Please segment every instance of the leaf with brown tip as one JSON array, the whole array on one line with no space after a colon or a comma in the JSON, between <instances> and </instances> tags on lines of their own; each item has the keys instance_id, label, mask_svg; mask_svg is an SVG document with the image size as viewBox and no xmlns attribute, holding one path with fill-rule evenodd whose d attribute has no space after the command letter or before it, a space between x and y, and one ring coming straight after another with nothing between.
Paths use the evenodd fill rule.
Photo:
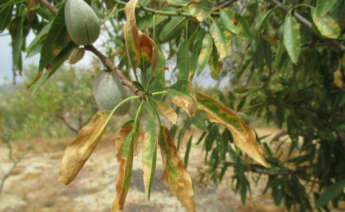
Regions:
<instances>
[{"instance_id":1,"label":"leaf with brown tip","mask_svg":"<svg viewBox=\"0 0 345 212\"><path fill-rule=\"evenodd\" d=\"M195 203L193 199L194 192L193 191L192 182L191 178L186 169L182 160L178 154L176 147L173 141L170 136L169 130L165 128L161 128L160 138L159 141L159 145L161 152L163 160L164 167L163 176L162 178L163 182L170 190L179 200L188 212L195 212L196 208Z\"/></svg>"},{"instance_id":2,"label":"leaf with brown tip","mask_svg":"<svg viewBox=\"0 0 345 212\"><path fill-rule=\"evenodd\" d=\"M205 111L208 115L210 121L218 123L224 126L231 131L234 138L235 145L238 147L256 161L265 167L269 167L269 166L264 157L261 149L256 139L254 134L251 130L245 123L241 117L231 110L219 102L212 98L201 93L197 93L198 109Z\"/></svg>"},{"instance_id":3,"label":"leaf with brown tip","mask_svg":"<svg viewBox=\"0 0 345 212\"><path fill-rule=\"evenodd\" d=\"M123 27L125 42L127 50L128 57L130 62L134 69L140 66L141 60L150 62L152 66L152 74L155 69L157 64L158 54L158 50L156 45L154 41L144 33L140 31L136 24L135 9L138 0L131 0L126 4L125 8L126 22Z\"/></svg>"},{"instance_id":4,"label":"leaf with brown tip","mask_svg":"<svg viewBox=\"0 0 345 212\"><path fill-rule=\"evenodd\" d=\"M132 171L134 153L136 149L137 145L139 141L143 140L144 135L142 131L138 131L133 128L134 124L134 121L127 122L121 129L120 132L116 135L115 144L117 151L117 159L120 165L119 167L117 180L116 183L116 196L112 207L111 212L122 212L125 202L127 195L129 189Z\"/></svg>"},{"instance_id":5,"label":"leaf with brown tip","mask_svg":"<svg viewBox=\"0 0 345 212\"><path fill-rule=\"evenodd\" d=\"M166 103L161 101L157 101L156 104L157 104L159 113L161 114L174 124L178 123L177 122L177 115L173 108L171 106Z\"/></svg>"},{"instance_id":6,"label":"leaf with brown tip","mask_svg":"<svg viewBox=\"0 0 345 212\"><path fill-rule=\"evenodd\" d=\"M172 103L181 108L190 116L194 116L197 110L197 104L196 99L192 96L186 93L181 92L173 89L169 89L168 91L168 95L172 98Z\"/></svg>"}]
</instances>

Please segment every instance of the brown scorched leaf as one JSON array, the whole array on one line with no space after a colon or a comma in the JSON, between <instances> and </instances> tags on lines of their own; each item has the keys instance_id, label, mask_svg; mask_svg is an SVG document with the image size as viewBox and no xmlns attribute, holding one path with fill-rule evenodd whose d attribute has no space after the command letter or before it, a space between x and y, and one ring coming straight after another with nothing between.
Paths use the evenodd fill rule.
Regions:
<instances>
[{"instance_id":1,"label":"brown scorched leaf","mask_svg":"<svg viewBox=\"0 0 345 212\"><path fill-rule=\"evenodd\" d=\"M172 97L172 103L181 108L190 116L194 116L197 110L197 104L196 99L192 96L182 92L176 90L170 89L168 91L168 95Z\"/></svg>"},{"instance_id":2,"label":"brown scorched leaf","mask_svg":"<svg viewBox=\"0 0 345 212\"><path fill-rule=\"evenodd\" d=\"M102 135L109 120L109 117L112 113L109 111L103 111L97 113L87 125L83 127L77 136L71 144L69 144L65 151L60 168L59 177L59 181L66 185L70 183L74 179L89 157L94 150L100 139Z\"/></svg>"},{"instance_id":3,"label":"brown scorched leaf","mask_svg":"<svg viewBox=\"0 0 345 212\"><path fill-rule=\"evenodd\" d=\"M174 124L176 124L177 120L177 115L173 108L171 106L164 102L158 101L155 103L157 104L159 113L161 114Z\"/></svg>"},{"instance_id":4,"label":"brown scorched leaf","mask_svg":"<svg viewBox=\"0 0 345 212\"><path fill-rule=\"evenodd\" d=\"M168 129L162 127L159 142L159 146L161 151L164 167L163 176L162 178L163 182L170 190L179 200L188 212L195 212L196 208L195 203L193 199L194 191L193 193L192 181L190 176L186 170L184 163L178 154L176 147L173 141L170 136Z\"/></svg>"},{"instance_id":5,"label":"brown scorched leaf","mask_svg":"<svg viewBox=\"0 0 345 212\"><path fill-rule=\"evenodd\" d=\"M123 27L124 35L127 50L128 58L134 70L141 65L139 64L143 61L147 61L151 63L152 69L154 71L157 65L158 51L157 47L154 41L149 37L139 30L136 24L135 9L138 0L130 0L126 5L125 10L126 18L126 22Z\"/></svg>"},{"instance_id":6,"label":"brown scorched leaf","mask_svg":"<svg viewBox=\"0 0 345 212\"><path fill-rule=\"evenodd\" d=\"M125 202L129 188L132 170L133 161L133 157L138 141L142 140L144 136L142 131L136 132L133 129L134 121L130 121L125 124L121 129L119 133L117 133L115 140L115 144L117 151L117 159L120 165L119 167L117 180L116 183L116 196L112 207L111 212L122 212L124 207Z\"/></svg>"},{"instance_id":7,"label":"brown scorched leaf","mask_svg":"<svg viewBox=\"0 0 345 212\"><path fill-rule=\"evenodd\" d=\"M241 117L231 110L219 102L212 98L201 93L197 93L198 109L205 111L208 114L210 121L218 123L224 126L230 130L234 138L235 145L239 147L243 151L256 161L266 167L270 167L264 158L261 148L256 140L254 133L251 130L245 123Z\"/></svg>"}]
</instances>

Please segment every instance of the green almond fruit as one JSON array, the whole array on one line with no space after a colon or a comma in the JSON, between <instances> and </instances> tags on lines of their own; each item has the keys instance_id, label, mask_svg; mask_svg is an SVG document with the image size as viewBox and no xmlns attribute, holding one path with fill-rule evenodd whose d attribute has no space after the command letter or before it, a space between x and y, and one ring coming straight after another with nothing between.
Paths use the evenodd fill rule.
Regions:
<instances>
[{"instance_id":1,"label":"green almond fruit","mask_svg":"<svg viewBox=\"0 0 345 212\"><path fill-rule=\"evenodd\" d=\"M116 106L123 100L129 96L129 91L121 85L120 81L113 73L107 72L102 71L97 74L94 80L93 90L93 94L97 105L100 110L112 110ZM117 115L123 115L129 112L130 106L129 102L120 107L115 113Z\"/></svg>"},{"instance_id":2,"label":"green almond fruit","mask_svg":"<svg viewBox=\"0 0 345 212\"><path fill-rule=\"evenodd\" d=\"M99 36L100 32L100 25L99 20L97 16L91 7L83 0L67 0L65 7L65 21L68 33L69 33L71 40L75 43L79 45L86 45L91 44L96 41Z\"/></svg>"}]
</instances>

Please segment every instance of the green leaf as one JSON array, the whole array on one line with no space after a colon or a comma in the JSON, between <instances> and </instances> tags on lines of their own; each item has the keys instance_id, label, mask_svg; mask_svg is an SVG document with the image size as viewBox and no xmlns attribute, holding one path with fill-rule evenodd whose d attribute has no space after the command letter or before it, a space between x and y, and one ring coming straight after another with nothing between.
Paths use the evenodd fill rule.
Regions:
<instances>
[{"instance_id":1,"label":"green leaf","mask_svg":"<svg viewBox=\"0 0 345 212\"><path fill-rule=\"evenodd\" d=\"M177 66L179 70L179 79L182 80L188 80L189 74L191 70L191 64L189 52L189 42L185 40L180 46L178 51L177 54Z\"/></svg>"},{"instance_id":2,"label":"green leaf","mask_svg":"<svg viewBox=\"0 0 345 212\"><path fill-rule=\"evenodd\" d=\"M0 32L3 32L9 24L11 20L12 15L13 5L10 5L10 6L3 8L0 10L0 18L1 16L0 23Z\"/></svg>"},{"instance_id":3,"label":"green leaf","mask_svg":"<svg viewBox=\"0 0 345 212\"><path fill-rule=\"evenodd\" d=\"M208 63L211 55L213 51L213 41L211 36L208 32L204 37L202 42L202 46L197 62L197 74L199 75L204 69Z\"/></svg>"},{"instance_id":4,"label":"green leaf","mask_svg":"<svg viewBox=\"0 0 345 212\"><path fill-rule=\"evenodd\" d=\"M24 30L24 26L23 24L25 19L23 7L20 7L19 12L18 10L19 15L12 23L9 31L10 31L12 42L12 55L13 61L15 68L21 72L22 70L22 50L24 46L25 41Z\"/></svg>"},{"instance_id":5,"label":"green leaf","mask_svg":"<svg viewBox=\"0 0 345 212\"><path fill-rule=\"evenodd\" d=\"M334 199L340 195L344 193L345 181L345 179L344 179L340 181L339 181L328 187L326 189L324 193L323 192L317 201L316 199L316 207L319 208L327 205L328 202Z\"/></svg>"},{"instance_id":6,"label":"green leaf","mask_svg":"<svg viewBox=\"0 0 345 212\"><path fill-rule=\"evenodd\" d=\"M223 23L227 29L231 32L235 34L239 34L241 31L241 24L240 26L237 22L236 24L234 23L236 20L235 13L231 11L233 10L227 9L224 9L220 10L220 16L221 18Z\"/></svg>"},{"instance_id":7,"label":"green leaf","mask_svg":"<svg viewBox=\"0 0 345 212\"><path fill-rule=\"evenodd\" d=\"M155 110L151 105L147 104L146 103L145 107L149 114L148 116L146 129L146 133L144 138L143 157L142 155L143 167L143 172L144 172L143 176L144 184L146 192L148 199L150 199L151 188L154 177L155 170L156 166L157 148L158 143L159 131L160 127L156 125L156 117L157 117L154 110Z\"/></svg>"},{"instance_id":8,"label":"green leaf","mask_svg":"<svg viewBox=\"0 0 345 212\"><path fill-rule=\"evenodd\" d=\"M193 136L190 136L189 141L188 141L185 153L184 160L184 164L187 170L189 160L189 156L192 144L193 138Z\"/></svg>"},{"instance_id":9,"label":"green leaf","mask_svg":"<svg viewBox=\"0 0 345 212\"><path fill-rule=\"evenodd\" d=\"M216 47L220 57L219 59L220 61L224 59L230 52L231 50L231 46L230 33L224 30L224 25L221 25L215 20L214 19L210 28L210 32L214 41Z\"/></svg>"},{"instance_id":10,"label":"green leaf","mask_svg":"<svg viewBox=\"0 0 345 212\"><path fill-rule=\"evenodd\" d=\"M341 29L339 25L331 16L327 15L319 16L315 8L313 8L312 11L312 18L315 25L321 34L322 35L328 38L335 39L336 39L340 36L341 32Z\"/></svg>"},{"instance_id":11,"label":"green leaf","mask_svg":"<svg viewBox=\"0 0 345 212\"><path fill-rule=\"evenodd\" d=\"M185 17L182 17L178 16L176 17L172 17L170 21L164 25L164 26L160 32L159 35L159 39L161 42L165 42L170 40L174 38L182 29L186 20Z\"/></svg>"},{"instance_id":12,"label":"green leaf","mask_svg":"<svg viewBox=\"0 0 345 212\"><path fill-rule=\"evenodd\" d=\"M26 50L27 54L30 54L38 45L42 44L43 40L44 42L52 25L52 22L49 22L51 23L45 25L34 39L29 45Z\"/></svg>"},{"instance_id":13,"label":"green leaf","mask_svg":"<svg viewBox=\"0 0 345 212\"><path fill-rule=\"evenodd\" d=\"M205 20L210 14L212 10L213 6L213 2L210 0L197 0L199 1L194 1L189 7L189 11L191 15L195 16L198 21L201 22Z\"/></svg>"},{"instance_id":14,"label":"green leaf","mask_svg":"<svg viewBox=\"0 0 345 212\"><path fill-rule=\"evenodd\" d=\"M272 13L273 9L271 9L267 10L262 16L260 16L258 21L256 25L255 24L254 33L257 34L260 32L260 31L265 22L270 15Z\"/></svg>"},{"instance_id":15,"label":"green leaf","mask_svg":"<svg viewBox=\"0 0 345 212\"><path fill-rule=\"evenodd\" d=\"M66 40L68 39L68 35L67 30L65 25L64 12L64 7L61 7L53 21L49 31L46 39L42 47L41 56L39 64L39 70L42 70L66 47L70 41Z\"/></svg>"},{"instance_id":16,"label":"green leaf","mask_svg":"<svg viewBox=\"0 0 345 212\"><path fill-rule=\"evenodd\" d=\"M290 14L288 14L285 18L283 32L283 40L285 47L287 50L288 54L293 62L296 64L298 61L301 50L301 39L300 26L295 17Z\"/></svg>"},{"instance_id":17,"label":"green leaf","mask_svg":"<svg viewBox=\"0 0 345 212\"><path fill-rule=\"evenodd\" d=\"M337 2L339 0L317 0L316 5L316 12L317 16L322 16L326 14Z\"/></svg>"},{"instance_id":18,"label":"green leaf","mask_svg":"<svg viewBox=\"0 0 345 212\"><path fill-rule=\"evenodd\" d=\"M218 80L219 78L219 74L221 73L223 66L223 62L219 61L219 55L214 51L211 56L209 63L210 70L211 74L211 76L214 80Z\"/></svg>"},{"instance_id":19,"label":"green leaf","mask_svg":"<svg viewBox=\"0 0 345 212\"><path fill-rule=\"evenodd\" d=\"M32 82L32 84L28 87L32 87L32 92L34 93L45 83L68 58L73 49L77 47L76 46L74 43L70 42L59 54L48 64L49 67L47 71L44 72L43 76L38 78L37 81ZM41 70L39 74L42 73Z\"/></svg>"},{"instance_id":20,"label":"green leaf","mask_svg":"<svg viewBox=\"0 0 345 212\"><path fill-rule=\"evenodd\" d=\"M252 33L248 22L247 19L242 16L238 14L236 14L236 21L237 19L240 25L241 23L242 30L243 28L243 33L245 37L250 38L252 37Z\"/></svg>"}]
</instances>

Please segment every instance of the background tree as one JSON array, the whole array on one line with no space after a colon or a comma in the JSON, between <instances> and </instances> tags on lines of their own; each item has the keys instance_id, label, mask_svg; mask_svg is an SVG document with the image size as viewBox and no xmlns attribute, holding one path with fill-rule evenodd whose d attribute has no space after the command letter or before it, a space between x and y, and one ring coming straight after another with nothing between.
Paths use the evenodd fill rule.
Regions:
<instances>
[{"instance_id":1,"label":"background tree","mask_svg":"<svg viewBox=\"0 0 345 212\"><path fill-rule=\"evenodd\" d=\"M100 59L107 71L114 72L124 85L133 91L133 96L123 102L134 100L138 110L134 120L125 124L119 133L118 159L121 165L117 186L118 195L113 206L113 211L122 210L128 189L135 143L143 140L144 181L149 198L158 145L166 164L163 180L189 212L195 210L192 195L191 180L184 167L187 163L192 140L188 143L184 165L177 153L185 130L193 125L204 131L198 142L204 145L210 177L217 182L221 181L228 167L234 167L234 181L244 203L250 186L246 173L251 172L269 176L265 191L271 190L276 204L284 203L287 208L293 207L301 211L310 210L314 207L327 210L329 200L336 208L338 202L344 199L345 173L344 154L344 85L343 81L345 61L344 52L345 0L288 1L268 0L230 1L205 0L199 1L177 0L155 1L107 1L93 0L87 2L93 7L102 23L102 52L90 44L78 46L92 52ZM28 55L40 54L39 72L30 87L35 92L57 72L58 68L78 45L68 39L64 14L64 1L24 1L2 1L0 6L2 17L0 30L8 29L12 37L13 56L17 70L21 70L21 56L24 49ZM70 183L88 158L103 132L116 107L111 111L103 111L96 114L67 149L62 163L60 181ZM235 114L232 110L267 120L286 130L292 143L277 139L272 140L278 143L277 149L266 143L262 143L265 159L255 138L241 117ZM192 89L199 74L208 71L214 80L230 78L229 85L226 90L213 92L227 107L212 98ZM177 114L189 114L179 131L177 125L162 126L158 112L175 124ZM25 38L30 30L37 35L30 45L25 45ZM283 159L278 157L281 146L289 146L288 156ZM236 148L238 147L266 168L255 164ZM70 156L86 147L87 151L72 160ZM180 192L177 182L184 183L184 192ZM140 125L143 110L146 125ZM78 168L70 172L65 172L71 166ZM148 135L141 139L142 130ZM170 102L184 110L170 106Z\"/></svg>"}]
</instances>

